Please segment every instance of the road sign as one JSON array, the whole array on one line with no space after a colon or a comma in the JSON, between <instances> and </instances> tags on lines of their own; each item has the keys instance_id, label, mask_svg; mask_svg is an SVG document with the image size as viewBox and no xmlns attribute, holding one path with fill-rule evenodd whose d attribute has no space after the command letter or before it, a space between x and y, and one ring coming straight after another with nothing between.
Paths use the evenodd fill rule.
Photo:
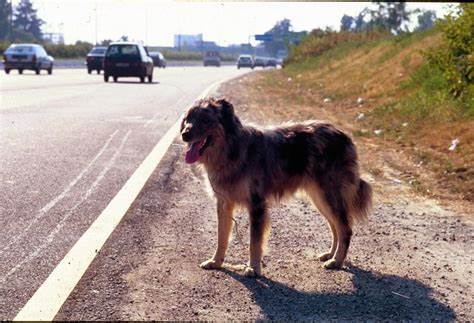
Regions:
<instances>
[{"instance_id":1,"label":"road sign","mask_svg":"<svg viewBox=\"0 0 474 323\"><path fill-rule=\"evenodd\" d=\"M273 41L273 35L271 34L262 34L260 35L255 35L255 40L260 41Z\"/></svg>"}]
</instances>

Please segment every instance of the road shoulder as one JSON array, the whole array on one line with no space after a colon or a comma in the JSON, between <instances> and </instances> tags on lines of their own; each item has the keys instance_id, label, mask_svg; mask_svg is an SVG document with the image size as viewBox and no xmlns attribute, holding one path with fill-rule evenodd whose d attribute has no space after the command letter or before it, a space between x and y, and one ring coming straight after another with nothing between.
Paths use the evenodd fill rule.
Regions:
<instances>
[{"instance_id":1,"label":"road shoulder","mask_svg":"<svg viewBox=\"0 0 474 323\"><path fill-rule=\"evenodd\" d=\"M400 187L376 178L367 178L375 185L377 195L382 187L390 185L392 191L385 191L377 196L374 213L367 224L356 228L346 267L340 271L328 271L321 268L315 256L329 247L329 232L321 216L305 201L294 200L271 209L272 230L264 268L265 277L253 279L243 277L238 267L247 260L248 222L246 214L241 212L235 215L237 226L229 249L227 261L231 265L223 271L204 271L197 265L212 255L215 242L216 222L214 200L207 194L200 168L184 164L183 158L184 146L176 140L124 218L56 317L56 319L80 320L95 319L121 320L172 319L180 320L265 319L293 320L297 319L398 320L472 320L472 301L468 298L472 292L470 242L472 238L472 224L462 217L430 200L414 198ZM239 89L234 86L231 93L225 85L220 92L238 101ZM249 103L240 101L236 109L244 115ZM394 193L398 190L397 200L393 200Z\"/></svg>"}]
</instances>

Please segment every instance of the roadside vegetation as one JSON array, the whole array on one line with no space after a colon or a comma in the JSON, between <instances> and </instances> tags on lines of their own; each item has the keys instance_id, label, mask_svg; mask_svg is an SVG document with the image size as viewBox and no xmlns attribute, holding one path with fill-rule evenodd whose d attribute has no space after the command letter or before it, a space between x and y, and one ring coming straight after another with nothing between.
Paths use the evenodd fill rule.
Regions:
<instances>
[{"instance_id":1,"label":"roadside vegetation","mask_svg":"<svg viewBox=\"0 0 474 323\"><path fill-rule=\"evenodd\" d=\"M473 89L474 17L474 5L465 3L460 5L444 20L438 20L434 28L421 28L412 32L404 31L400 28L383 27L383 23L366 23L366 29L355 31L355 19L339 32L328 30L315 30L298 46L293 48L284 69L268 73L258 81L257 86L265 88L264 92L281 93L289 105L334 107L334 113L351 125L354 137L368 140L384 149L392 146L410 154L419 168L429 170L433 178L414 178L410 180L414 189L426 193L433 192L428 187L435 186L474 202L474 93Z\"/></svg>"}]
</instances>

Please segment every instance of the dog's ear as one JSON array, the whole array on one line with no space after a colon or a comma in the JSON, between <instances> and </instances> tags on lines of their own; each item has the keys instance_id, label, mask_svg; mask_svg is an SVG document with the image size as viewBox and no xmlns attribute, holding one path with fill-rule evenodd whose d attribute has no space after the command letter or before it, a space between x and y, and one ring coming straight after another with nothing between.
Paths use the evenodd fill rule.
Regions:
<instances>
[{"instance_id":1,"label":"dog's ear","mask_svg":"<svg viewBox=\"0 0 474 323\"><path fill-rule=\"evenodd\" d=\"M224 98L220 98L215 101L218 105L223 113L230 115L234 115L234 109L233 105L226 99Z\"/></svg>"},{"instance_id":2,"label":"dog's ear","mask_svg":"<svg viewBox=\"0 0 474 323\"><path fill-rule=\"evenodd\" d=\"M234 108L232 104L224 98L220 98L215 101L216 105L217 104L219 112L219 119L225 130L227 134L234 134L237 126L238 126L239 122L234 112Z\"/></svg>"}]
</instances>

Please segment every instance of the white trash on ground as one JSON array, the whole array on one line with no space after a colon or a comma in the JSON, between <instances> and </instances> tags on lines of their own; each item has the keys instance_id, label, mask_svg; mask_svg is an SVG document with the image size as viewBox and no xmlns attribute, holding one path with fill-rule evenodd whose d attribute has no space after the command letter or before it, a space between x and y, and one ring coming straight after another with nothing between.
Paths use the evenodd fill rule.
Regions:
<instances>
[{"instance_id":1,"label":"white trash on ground","mask_svg":"<svg viewBox=\"0 0 474 323\"><path fill-rule=\"evenodd\" d=\"M376 129L378 130L374 130L374 134L376 135L380 135L382 132L382 130L380 129Z\"/></svg>"},{"instance_id":2,"label":"white trash on ground","mask_svg":"<svg viewBox=\"0 0 474 323\"><path fill-rule=\"evenodd\" d=\"M359 113L357 117L357 120L363 120L365 118L365 114L363 113Z\"/></svg>"},{"instance_id":3,"label":"white trash on ground","mask_svg":"<svg viewBox=\"0 0 474 323\"><path fill-rule=\"evenodd\" d=\"M454 151L459 143L460 143L460 141L457 137L456 139L452 140L450 147L449 148L448 147L449 151Z\"/></svg>"},{"instance_id":4,"label":"white trash on ground","mask_svg":"<svg viewBox=\"0 0 474 323\"><path fill-rule=\"evenodd\" d=\"M331 99L330 98L326 98L322 101L325 103L327 103L331 102Z\"/></svg>"}]
</instances>

